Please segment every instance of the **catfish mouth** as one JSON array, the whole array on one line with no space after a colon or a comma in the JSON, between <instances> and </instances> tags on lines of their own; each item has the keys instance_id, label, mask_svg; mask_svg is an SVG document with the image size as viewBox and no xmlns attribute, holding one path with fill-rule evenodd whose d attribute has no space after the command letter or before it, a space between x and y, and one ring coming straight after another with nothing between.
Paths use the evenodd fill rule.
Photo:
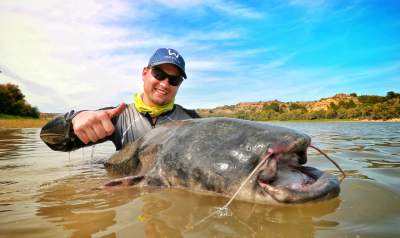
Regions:
<instances>
[{"instance_id":1,"label":"catfish mouth","mask_svg":"<svg viewBox=\"0 0 400 238\"><path fill-rule=\"evenodd\" d=\"M279 154L268 158L265 164L260 169L257 176L257 184L262 195L269 196L280 203L301 203L313 201L324 200L338 196L340 189L339 182L335 176L312 167L299 165L300 163L296 164L293 160L279 161L283 154ZM297 162L299 157L295 154L287 154L284 156L295 158Z\"/></svg>"}]
</instances>

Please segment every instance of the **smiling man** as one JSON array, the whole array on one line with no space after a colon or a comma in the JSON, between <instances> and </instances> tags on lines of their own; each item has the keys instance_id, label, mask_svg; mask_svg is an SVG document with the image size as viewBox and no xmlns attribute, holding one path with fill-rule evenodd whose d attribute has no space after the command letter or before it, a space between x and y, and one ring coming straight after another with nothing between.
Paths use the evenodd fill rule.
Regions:
<instances>
[{"instance_id":1,"label":"smiling man","mask_svg":"<svg viewBox=\"0 0 400 238\"><path fill-rule=\"evenodd\" d=\"M174 103L176 95L181 84L186 77L185 68L185 62L182 56L174 49L160 48L152 55L147 66L143 68L142 77L144 84L143 92L135 94L133 104L126 105L125 103L121 103L118 107L112 108L107 108L94 111L80 111L76 112L72 111L62 116L57 117L49 122L42 128L41 135L42 140L53 150L66 151L70 151L84 146L102 142L110 139L114 144L117 150L141 137L147 132L158 125L171 120L179 120L199 117L195 111L186 109L179 105Z\"/></svg>"}]
</instances>

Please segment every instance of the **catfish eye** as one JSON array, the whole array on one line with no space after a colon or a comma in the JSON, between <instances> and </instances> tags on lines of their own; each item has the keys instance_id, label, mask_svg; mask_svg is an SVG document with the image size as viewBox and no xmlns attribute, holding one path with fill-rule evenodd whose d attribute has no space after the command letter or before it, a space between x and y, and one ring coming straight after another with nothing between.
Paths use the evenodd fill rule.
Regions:
<instances>
[{"instance_id":1,"label":"catfish eye","mask_svg":"<svg viewBox=\"0 0 400 238\"><path fill-rule=\"evenodd\" d=\"M246 148L247 151L251 151L252 147L249 145L247 145Z\"/></svg>"}]
</instances>

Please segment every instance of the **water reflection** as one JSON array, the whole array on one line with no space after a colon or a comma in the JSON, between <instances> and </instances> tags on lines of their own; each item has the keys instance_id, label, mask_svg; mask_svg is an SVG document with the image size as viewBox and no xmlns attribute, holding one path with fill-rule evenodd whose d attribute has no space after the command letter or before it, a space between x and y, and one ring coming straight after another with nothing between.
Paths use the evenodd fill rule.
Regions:
<instances>
[{"instance_id":1,"label":"water reflection","mask_svg":"<svg viewBox=\"0 0 400 238\"><path fill-rule=\"evenodd\" d=\"M74 176L42 189L41 193L37 198L39 208L36 215L42 217L48 221L58 224L73 237L83 237L113 235L120 235L126 233L130 230L132 234L142 231L143 237L188 237L192 236L209 237L249 237L259 236L267 232L269 237L312 237L315 232L316 227L334 227L339 223L322 218L327 214L334 213L340 204L340 199L309 205L272 206L239 202L233 202L230 208L233 215L223 217L213 216L206 219L214 207L218 207L225 203L226 199L219 197L199 195L178 189L155 190L131 188L121 188L103 189L99 187L107 180L103 177ZM127 222L125 213L129 213L130 218ZM116 222L121 220L121 215L126 222Z\"/></svg>"},{"instance_id":2,"label":"water reflection","mask_svg":"<svg viewBox=\"0 0 400 238\"><path fill-rule=\"evenodd\" d=\"M22 133L21 132L22 129L1 129L0 127L0 159L3 160L15 158L18 154L18 149L17 151L18 146L25 143L24 139L28 138Z\"/></svg>"},{"instance_id":3,"label":"water reflection","mask_svg":"<svg viewBox=\"0 0 400 238\"><path fill-rule=\"evenodd\" d=\"M232 216L228 216L220 217L216 216L208 217L213 208L220 206L226 202L224 199L217 197L211 197L196 195L180 190L172 190L149 194L143 198L143 205L142 214L145 225L145 234L149 237L159 237L165 235L168 237L190 237L194 236L203 237L252 237L257 236L266 237L266 233L271 237L311 237L315 230L315 226L314 221L327 214L332 213L336 210L340 203L338 199L327 202L305 206L277 206L254 204L242 202L234 202L231 207ZM320 224L326 224L335 225L336 221L327 221Z\"/></svg>"},{"instance_id":4,"label":"water reflection","mask_svg":"<svg viewBox=\"0 0 400 238\"><path fill-rule=\"evenodd\" d=\"M100 188L104 178L100 177L78 175L58 182L43 189L39 195L36 201L40 205L36 215L62 226L64 230L70 232L70 237L90 237L90 235L105 229L115 223L115 210L111 209L125 203L135 197L128 189L119 191L119 193L108 193Z\"/></svg>"},{"instance_id":5,"label":"water reflection","mask_svg":"<svg viewBox=\"0 0 400 238\"><path fill-rule=\"evenodd\" d=\"M367 166L370 168L399 168L400 166L400 161L396 161L380 160L366 159L365 161L371 165Z\"/></svg>"}]
</instances>

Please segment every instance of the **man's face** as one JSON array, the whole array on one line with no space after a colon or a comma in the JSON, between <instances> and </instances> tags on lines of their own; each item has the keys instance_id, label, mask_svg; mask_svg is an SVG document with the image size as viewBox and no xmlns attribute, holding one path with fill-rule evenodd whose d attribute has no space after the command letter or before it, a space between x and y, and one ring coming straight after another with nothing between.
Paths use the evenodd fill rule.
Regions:
<instances>
[{"instance_id":1,"label":"man's face","mask_svg":"<svg viewBox=\"0 0 400 238\"><path fill-rule=\"evenodd\" d=\"M146 105L151 106L161 106L166 104L172 101L175 97L178 90L179 86L174 86L170 85L167 79L160 81L153 77L151 70L146 67L142 71L142 76L144 83L144 89L143 100ZM175 66L171 64L164 64L156 66L160 69L169 75L176 76L180 75L179 69Z\"/></svg>"}]
</instances>

